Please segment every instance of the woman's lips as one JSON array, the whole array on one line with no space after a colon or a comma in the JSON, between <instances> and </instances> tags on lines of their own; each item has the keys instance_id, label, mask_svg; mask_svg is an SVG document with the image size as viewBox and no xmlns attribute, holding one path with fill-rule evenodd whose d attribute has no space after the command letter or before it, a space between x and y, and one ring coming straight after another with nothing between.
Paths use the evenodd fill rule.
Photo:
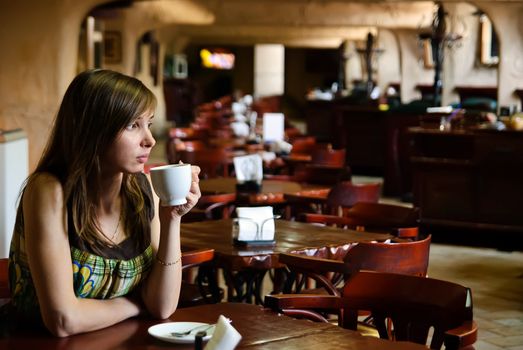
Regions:
<instances>
[{"instance_id":1,"label":"woman's lips","mask_svg":"<svg viewBox=\"0 0 523 350\"><path fill-rule=\"evenodd\" d=\"M141 163L146 163L148 159L149 156L148 155L145 155L137 157L138 161Z\"/></svg>"}]
</instances>

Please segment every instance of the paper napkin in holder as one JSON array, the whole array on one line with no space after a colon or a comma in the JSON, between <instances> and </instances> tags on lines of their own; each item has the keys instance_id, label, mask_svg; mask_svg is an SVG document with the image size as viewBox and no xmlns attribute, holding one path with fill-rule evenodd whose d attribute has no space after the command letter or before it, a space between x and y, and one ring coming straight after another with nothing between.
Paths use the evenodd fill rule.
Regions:
<instances>
[{"instance_id":1,"label":"paper napkin in holder","mask_svg":"<svg viewBox=\"0 0 523 350\"><path fill-rule=\"evenodd\" d=\"M258 154L253 154L251 155L234 157L233 161L237 180L237 192L259 192L261 188L261 184L263 179L263 162L262 157Z\"/></svg>"},{"instance_id":2,"label":"paper napkin in holder","mask_svg":"<svg viewBox=\"0 0 523 350\"><path fill-rule=\"evenodd\" d=\"M242 338L241 334L232 326L227 318L222 315L220 315L217 322L213 335L203 350L233 350L238 344Z\"/></svg>"},{"instance_id":3,"label":"paper napkin in holder","mask_svg":"<svg viewBox=\"0 0 523 350\"><path fill-rule=\"evenodd\" d=\"M275 142L284 140L284 129L285 119L283 113L263 113L263 138L264 142Z\"/></svg>"},{"instance_id":4,"label":"paper napkin in holder","mask_svg":"<svg viewBox=\"0 0 523 350\"><path fill-rule=\"evenodd\" d=\"M237 218L234 219L232 228L233 240L235 244L244 245L261 245L274 244L275 224L274 218L278 218L273 215L273 208L270 206L265 206L263 207L240 207L236 208Z\"/></svg>"}]
</instances>

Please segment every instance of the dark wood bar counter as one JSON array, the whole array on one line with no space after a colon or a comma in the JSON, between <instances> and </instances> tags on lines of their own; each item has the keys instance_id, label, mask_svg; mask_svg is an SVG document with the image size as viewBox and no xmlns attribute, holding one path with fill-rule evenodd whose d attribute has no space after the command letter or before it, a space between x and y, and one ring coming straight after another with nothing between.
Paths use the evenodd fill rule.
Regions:
<instances>
[{"instance_id":1,"label":"dark wood bar counter","mask_svg":"<svg viewBox=\"0 0 523 350\"><path fill-rule=\"evenodd\" d=\"M307 133L318 138L318 140L329 142L333 144L334 148L346 148L347 163L354 174L371 175L384 176L384 194L390 196L400 196L411 192L412 183L410 165L407 154L408 147L407 128L420 125L420 110L404 111L384 111L374 104L355 104L342 99L331 101L309 101L307 105Z\"/></svg>"},{"instance_id":2,"label":"dark wood bar counter","mask_svg":"<svg viewBox=\"0 0 523 350\"><path fill-rule=\"evenodd\" d=\"M523 232L523 214L521 216L523 192L523 131L503 131L479 129L442 131L435 129L427 129L416 127L408 129L412 139L411 160L413 168L414 188L414 205L419 206L422 224L513 232Z\"/></svg>"}]
</instances>

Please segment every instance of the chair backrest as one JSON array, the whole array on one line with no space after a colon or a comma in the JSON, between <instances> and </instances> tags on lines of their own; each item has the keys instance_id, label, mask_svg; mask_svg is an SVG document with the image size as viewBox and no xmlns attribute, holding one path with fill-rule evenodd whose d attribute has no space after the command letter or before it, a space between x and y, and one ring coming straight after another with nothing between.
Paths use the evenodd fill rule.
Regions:
<instances>
[{"instance_id":1,"label":"chair backrest","mask_svg":"<svg viewBox=\"0 0 523 350\"><path fill-rule=\"evenodd\" d=\"M224 194L206 194L201 196L196 206L183 217L183 222L194 222L208 220L215 220L229 218L233 210L236 199L236 193L226 193Z\"/></svg>"},{"instance_id":2,"label":"chair backrest","mask_svg":"<svg viewBox=\"0 0 523 350\"><path fill-rule=\"evenodd\" d=\"M313 259L293 253L282 253L278 256L280 262L287 265L290 270L299 274L293 276L287 281L286 292L300 292L307 276L312 278L331 295L339 295L338 286L349 277L362 270L367 270L423 276L427 275L430 247L431 235L422 240L416 241L405 241L394 243L360 242L349 248L344 257L336 256L327 256L320 259Z\"/></svg>"},{"instance_id":3,"label":"chair backrest","mask_svg":"<svg viewBox=\"0 0 523 350\"><path fill-rule=\"evenodd\" d=\"M371 231L374 229L391 228L389 229L398 228L415 227L419 225L419 209L417 208L406 207L397 205L379 203L363 202L358 202L345 212L344 215L352 221L354 225L364 227L366 231Z\"/></svg>"},{"instance_id":4,"label":"chair backrest","mask_svg":"<svg viewBox=\"0 0 523 350\"><path fill-rule=\"evenodd\" d=\"M381 338L403 341L410 341L422 344L426 344L430 328L433 327L434 331L430 345L430 349L440 349L444 341L447 348L461 348L461 345L469 345L475 342L477 335L477 329L472 319L472 296L469 288L451 282L416 276L379 272L361 271L350 278L345 285L342 295L344 308L343 315L343 327L356 330L358 311L370 311ZM464 327L469 327L470 331L457 340L452 338L452 332L445 332L458 328L462 331ZM393 331L388 326L388 320L392 321Z\"/></svg>"},{"instance_id":5,"label":"chair backrest","mask_svg":"<svg viewBox=\"0 0 523 350\"><path fill-rule=\"evenodd\" d=\"M168 130L168 139L174 139L176 138L182 140L205 140L208 136L208 130L203 128L172 128Z\"/></svg>"},{"instance_id":6,"label":"chair backrest","mask_svg":"<svg viewBox=\"0 0 523 350\"><path fill-rule=\"evenodd\" d=\"M423 239L415 241L406 241L397 243L363 242L359 243L349 250L345 256L344 261L348 266L351 275L362 270L366 270L404 274L422 276L426 276L428 268L431 238L430 235Z\"/></svg>"},{"instance_id":7,"label":"chair backrest","mask_svg":"<svg viewBox=\"0 0 523 350\"><path fill-rule=\"evenodd\" d=\"M232 212L234 204L236 200L236 193L223 193L225 194L202 195L199 200L197 206L205 210L207 219L222 219L229 218Z\"/></svg>"},{"instance_id":8,"label":"chair backrest","mask_svg":"<svg viewBox=\"0 0 523 350\"><path fill-rule=\"evenodd\" d=\"M179 160L186 163L199 166L201 170L200 174L200 178L213 178L221 176L227 177L229 173L228 168L230 161L230 157L225 148L208 148L204 150L184 151L179 151Z\"/></svg>"},{"instance_id":9,"label":"chair backrest","mask_svg":"<svg viewBox=\"0 0 523 350\"><path fill-rule=\"evenodd\" d=\"M320 166L308 165L295 171L295 173L292 177L292 180L298 182L303 183L318 184L322 185L333 186L343 181L350 180L351 176L351 170L349 166L337 167L328 167Z\"/></svg>"},{"instance_id":10,"label":"chair backrest","mask_svg":"<svg viewBox=\"0 0 523 350\"><path fill-rule=\"evenodd\" d=\"M346 149L337 149L317 147L312 151L311 158L311 164L328 166L339 167L344 167L346 164Z\"/></svg>"},{"instance_id":11,"label":"chair backrest","mask_svg":"<svg viewBox=\"0 0 523 350\"><path fill-rule=\"evenodd\" d=\"M399 238L414 240L419 239L419 227L417 226L404 227L390 226L379 226L378 223L365 227L366 223L362 224L362 221L348 217L344 217L335 215L318 214L308 213L300 213L297 220L308 223L321 224L341 228L346 228L361 231L368 231L389 233Z\"/></svg>"},{"instance_id":12,"label":"chair backrest","mask_svg":"<svg viewBox=\"0 0 523 350\"><path fill-rule=\"evenodd\" d=\"M8 259L3 257L0 261L0 305L2 305L2 301L1 299L9 299L10 297L10 291L8 283Z\"/></svg>"},{"instance_id":13,"label":"chair backrest","mask_svg":"<svg viewBox=\"0 0 523 350\"><path fill-rule=\"evenodd\" d=\"M187 269L191 267L199 265L209 261L213 260L214 256L214 249L203 249L199 250L186 251L182 252L182 269Z\"/></svg>"},{"instance_id":14,"label":"chair backrest","mask_svg":"<svg viewBox=\"0 0 523 350\"><path fill-rule=\"evenodd\" d=\"M342 208L349 208L353 206L358 202L368 202L377 203L381 195L381 183L368 183L356 184L350 181L344 181L334 186L330 191L327 197L326 203L329 209L331 214L340 214L339 210Z\"/></svg>"},{"instance_id":15,"label":"chair backrest","mask_svg":"<svg viewBox=\"0 0 523 350\"><path fill-rule=\"evenodd\" d=\"M291 153L308 154L312 152L316 145L316 137L312 136L308 136L304 137L300 137L293 140L292 145Z\"/></svg>"}]
</instances>

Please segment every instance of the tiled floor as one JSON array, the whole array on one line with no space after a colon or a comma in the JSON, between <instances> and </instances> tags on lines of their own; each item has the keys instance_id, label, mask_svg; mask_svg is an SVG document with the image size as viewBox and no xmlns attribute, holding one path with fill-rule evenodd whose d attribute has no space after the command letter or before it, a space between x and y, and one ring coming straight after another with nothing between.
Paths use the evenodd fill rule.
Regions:
<instances>
[{"instance_id":1,"label":"tiled floor","mask_svg":"<svg viewBox=\"0 0 523 350\"><path fill-rule=\"evenodd\" d=\"M429 267L429 276L454 282L470 287L473 293L474 317L479 326L478 340L474 347L478 350L519 349L523 350L523 252L504 252L491 249L453 246L441 244L432 244L431 249Z\"/></svg>"}]
</instances>

